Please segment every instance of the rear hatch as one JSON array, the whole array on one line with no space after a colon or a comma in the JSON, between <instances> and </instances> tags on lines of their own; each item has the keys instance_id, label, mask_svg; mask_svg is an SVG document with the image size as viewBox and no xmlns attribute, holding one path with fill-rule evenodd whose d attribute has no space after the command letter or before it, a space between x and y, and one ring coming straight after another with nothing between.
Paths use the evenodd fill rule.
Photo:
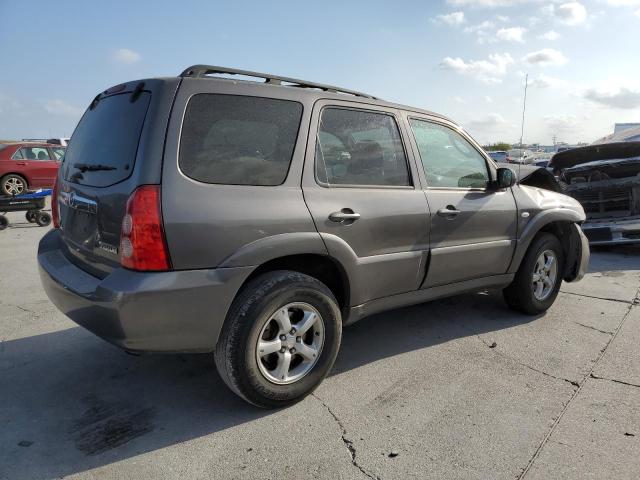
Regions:
<instances>
[{"instance_id":1,"label":"rear hatch","mask_svg":"<svg viewBox=\"0 0 640 480\"><path fill-rule=\"evenodd\" d=\"M84 114L72 136L59 175L58 199L61 235L67 249L66 255L77 265L96 276L103 277L119 266L119 247L121 226L129 196L139 185L160 183L164 140L170 109L179 83L179 79L154 79L119 85L98 95Z\"/></svg>"}]
</instances>

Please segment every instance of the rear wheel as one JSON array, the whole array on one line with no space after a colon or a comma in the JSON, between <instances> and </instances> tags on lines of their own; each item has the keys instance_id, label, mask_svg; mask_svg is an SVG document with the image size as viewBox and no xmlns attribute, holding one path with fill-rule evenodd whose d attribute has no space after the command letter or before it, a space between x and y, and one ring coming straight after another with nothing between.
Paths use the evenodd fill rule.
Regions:
<instances>
[{"instance_id":1,"label":"rear wheel","mask_svg":"<svg viewBox=\"0 0 640 480\"><path fill-rule=\"evenodd\" d=\"M562 280L562 274L564 263L564 252L558 238L551 233L541 233L534 239L527 252L513 281L503 292L504 298L510 307L521 312L532 315L543 313L553 304L557 296Z\"/></svg>"},{"instance_id":2,"label":"rear wheel","mask_svg":"<svg viewBox=\"0 0 640 480\"><path fill-rule=\"evenodd\" d=\"M52 218L50 214L46 212L38 212L36 217L36 221L38 225L42 227L50 225Z\"/></svg>"},{"instance_id":3,"label":"rear wheel","mask_svg":"<svg viewBox=\"0 0 640 480\"><path fill-rule=\"evenodd\" d=\"M27 211L25 215L26 220L30 223L35 223L38 212L33 210L29 210L31 211Z\"/></svg>"},{"instance_id":4,"label":"rear wheel","mask_svg":"<svg viewBox=\"0 0 640 480\"><path fill-rule=\"evenodd\" d=\"M14 174L10 174L3 177L0 181L0 192L5 195L9 195L12 196L21 194L26 192L27 188L27 183L25 179L19 175Z\"/></svg>"},{"instance_id":5,"label":"rear wheel","mask_svg":"<svg viewBox=\"0 0 640 480\"><path fill-rule=\"evenodd\" d=\"M312 277L294 271L275 271L263 274L249 282L232 304L215 351L215 359L218 370L225 383L238 395L254 405L265 408L278 408L297 402L313 391L329 372L336 358L341 339L341 315L335 297L325 285Z\"/></svg>"}]
</instances>

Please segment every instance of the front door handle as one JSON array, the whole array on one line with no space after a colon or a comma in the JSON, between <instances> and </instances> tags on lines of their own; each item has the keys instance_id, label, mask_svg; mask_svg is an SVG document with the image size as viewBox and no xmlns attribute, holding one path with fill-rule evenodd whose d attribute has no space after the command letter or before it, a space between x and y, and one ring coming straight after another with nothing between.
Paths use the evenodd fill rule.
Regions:
<instances>
[{"instance_id":1,"label":"front door handle","mask_svg":"<svg viewBox=\"0 0 640 480\"><path fill-rule=\"evenodd\" d=\"M16 165L25 166L26 164L26 162L16 162Z\"/></svg>"},{"instance_id":2,"label":"front door handle","mask_svg":"<svg viewBox=\"0 0 640 480\"><path fill-rule=\"evenodd\" d=\"M446 207L438 210L437 213L438 216L444 217L448 219L452 219L454 218L461 213L463 213L461 211L456 209L453 205L447 205Z\"/></svg>"},{"instance_id":3,"label":"front door handle","mask_svg":"<svg viewBox=\"0 0 640 480\"><path fill-rule=\"evenodd\" d=\"M329 220L334 222L339 223L345 222L352 223L360 218L360 214L353 211L352 209L345 208L340 211L334 212L328 215Z\"/></svg>"}]
</instances>

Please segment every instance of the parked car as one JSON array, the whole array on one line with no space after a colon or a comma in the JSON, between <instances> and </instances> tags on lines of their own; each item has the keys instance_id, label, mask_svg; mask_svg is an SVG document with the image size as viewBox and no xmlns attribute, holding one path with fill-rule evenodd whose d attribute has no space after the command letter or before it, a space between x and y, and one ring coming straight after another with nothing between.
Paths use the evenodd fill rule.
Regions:
<instances>
[{"instance_id":1,"label":"parked car","mask_svg":"<svg viewBox=\"0 0 640 480\"><path fill-rule=\"evenodd\" d=\"M507 152L507 163L524 164L529 164L533 159L533 152L529 150L523 149L512 149Z\"/></svg>"},{"instance_id":2,"label":"parked car","mask_svg":"<svg viewBox=\"0 0 640 480\"><path fill-rule=\"evenodd\" d=\"M487 153L495 162L502 163L506 163L507 161L507 152L505 151L488 151Z\"/></svg>"},{"instance_id":3,"label":"parked car","mask_svg":"<svg viewBox=\"0 0 640 480\"><path fill-rule=\"evenodd\" d=\"M600 144L566 150L553 156L549 166L559 178L564 188L564 192L579 201L583 206L586 213L586 222L581 226L592 245L632 243L640 243L640 142L624 142L618 143Z\"/></svg>"},{"instance_id":4,"label":"parked car","mask_svg":"<svg viewBox=\"0 0 640 480\"><path fill-rule=\"evenodd\" d=\"M439 114L395 104L346 89L267 74L200 65L187 68L179 77L136 80L97 94L75 130L57 179L52 206L55 227L40 242L38 256L42 284L53 303L74 321L108 341L132 352L212 352L222 379L237 395L260 407L281 407L299 400L312 391L329 372L338 352L343 327L377 312L469 291L500 288L509 306L527 314L540 314L552 305L562 282L581 279L589 259L589 247L578 225L586 218L578 201L559 193L515 183L514 171L498 167L457 124ZM218 73L255 77L257 82L219 78ZM533 186L539 181L535 176L526 177Z\"/></svg>"},{"instance_id":5,"label":"parked car","mask_svg":"<svg viewBox=\"0 0 640 480\"><path fill-rule=\"evenodd\" d=\"M0 195L17 195L27 191L42 188L52 188L61 160L64 155L65 147L43 143L9 143L0 145Z\"/></svg>"}]
</instances>

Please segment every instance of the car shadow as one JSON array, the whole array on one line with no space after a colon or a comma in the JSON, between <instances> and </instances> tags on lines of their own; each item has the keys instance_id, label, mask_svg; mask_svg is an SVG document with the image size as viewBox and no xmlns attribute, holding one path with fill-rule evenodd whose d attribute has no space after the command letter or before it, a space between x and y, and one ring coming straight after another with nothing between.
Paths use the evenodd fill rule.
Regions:
<instances>
[{"instance_id":1,"label":"car shadow","mask_svg":"<svg viewBox=\"0 0 640 480\"><path fill-rule=\"evenodd\" d=\"M592 256L589 266L589 272L594 273L599 272L604 274L626 270L640 270L640 244L625 244L627 245L593 246L590 247Z\"/></svg>"},{"instance_id":2,"label":"car shadow","mask_svg":"<svg viewBox=\"0 0 640 480\"><path fill-rule=\"evenodd\" d=\"M0 423L3 427L0 434L0 478L51 478L78 473L230 428L271 415L273 411L259 409L247 404L229 391L218 376L210 354L131 356L95 337L80 327L3 342L0 347ZM460 296L378 314L345 329L342 349L331 375L339 375L375 361L460 338L512 327L537 319L508 311L499 293Z\"/></svg>"}]
</instances>

